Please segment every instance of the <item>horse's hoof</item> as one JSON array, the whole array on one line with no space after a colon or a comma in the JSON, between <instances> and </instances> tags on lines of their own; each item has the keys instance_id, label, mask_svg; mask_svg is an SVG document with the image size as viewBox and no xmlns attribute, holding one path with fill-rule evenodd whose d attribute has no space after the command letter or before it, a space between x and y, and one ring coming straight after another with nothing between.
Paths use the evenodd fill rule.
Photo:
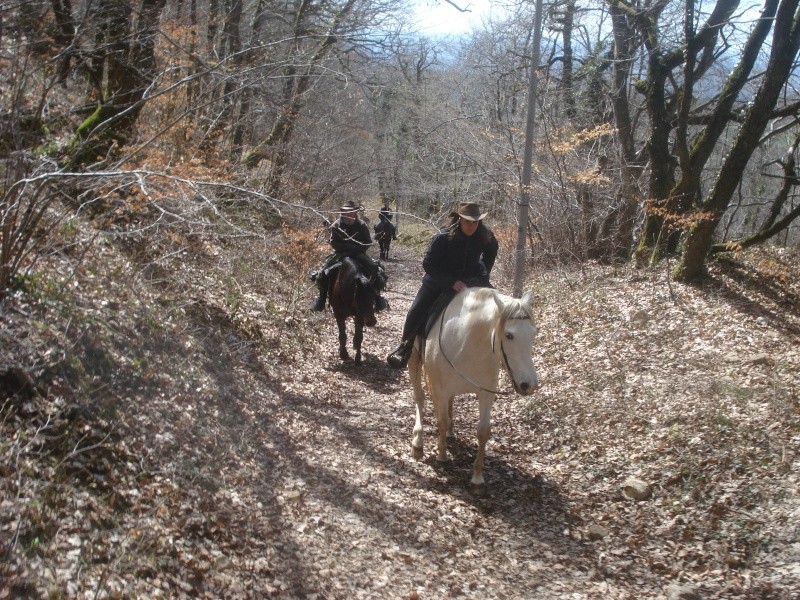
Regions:
<instances>
[{"instance_id":1,"label":"horse's hoof","mask_svg":"<svg viewBox=\"0 0 800 600\"><path fill-rule=\"evenodd\" d=\"M362 362L362 357L360 353L357 353L354 361L356 365L361 365L363 361Z\"/></svg>"},{"instance_id":2,"label":"horse's hoof","mask_svg":"<svg viewBox=\"0 0 800 600\"><path fill-rule=\"evenodd\" d=\"M486 495L488 490L487 491L487 486L483 483L477 483L471 482L471 491L473 495L482 497Z\"/></svg>"},{"instance_id":3,"label":"horse's hoof","mask_svg":"<svg viewBox=\"0 0 800 600\"><path fill-rule=\"evenodd\" d=\"M350 357L347 351L340 351L339 354L339 356L341 360L349 360Z\"/></svg>"},{"instance_id":4,"label":"horse's hoof","mask_svg":"<svg viewBox=\"0 0 800 600\"><path fill-rule=\"evenodd\" d=\"M412 446L412 455L415 460L421 460L423 457L424 452L422 447L416 447Z\"/></svg>"}]
</instances>

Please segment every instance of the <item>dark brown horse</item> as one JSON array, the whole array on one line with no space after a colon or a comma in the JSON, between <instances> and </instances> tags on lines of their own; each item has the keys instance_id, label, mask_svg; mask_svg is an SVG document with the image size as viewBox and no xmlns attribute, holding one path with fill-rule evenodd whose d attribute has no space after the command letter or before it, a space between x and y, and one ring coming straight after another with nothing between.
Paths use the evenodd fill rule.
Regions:
<instances>
[{"instance_id":1,"label":"dark brown horse","mask_svg":"<svg viewBox=\"0 0 800 600\"><path fill-rule=\"evenodd\" d=\"M338 327L339 355L342 360L347 360L349 356L346 346L347 339L346 322L348 318L352 316L355 326L353 341L353 347L356 353L355 358L355 364L362 364L361 348L364 326L373 327L378 323L375 314L375 303L376 293L367 276L363 274L356 260L348 257L342 261L331 287L330 302Z\"/></svg>"},{"instance_id":2,"label":"dark brown horse","mask_svg":"<svg viewBox=\"0 0 800 600\"><path fill-rule=\"evenodd\" d=\"M389 251L392 239L396 236L396 226L386 219L382 219L374 226L375 234L375 238L379 245L380 251L380 258L387 261L389 257Z\"/></svg>"}]
</instances>

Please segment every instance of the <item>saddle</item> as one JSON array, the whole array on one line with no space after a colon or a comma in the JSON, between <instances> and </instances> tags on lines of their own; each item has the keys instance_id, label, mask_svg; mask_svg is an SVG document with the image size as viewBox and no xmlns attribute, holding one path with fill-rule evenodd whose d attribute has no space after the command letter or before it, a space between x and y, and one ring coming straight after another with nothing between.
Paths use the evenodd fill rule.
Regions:
<instances>
[{"instance_id":1,"label":"saddle","mask_svg":"<svg viewBox=\"0 0 800 600\"><path fill-rule=\"evenodd\" d=\"M335 274L335 273L342 263L341 261L338 261L324 268L317 270L312 271L309 276L309 278L312 282L316 282L321 278L328 278L331 274Z\"/></svg>"},{"instance_id":2,"label":"saddle","mask_svg":"<svg viewBox=\"0 0 800 600\"><path fill-rule=\"evenodd\" d=\"M442 293L436 300L431 307L428 314L423 331L423 337L427 337L435 322L442 312L456 295L456 291L448 291ZM484 287L493 288L487 277L475 277L465 281L468 287Z\"/></svg>"},{"instance_id":3,"label":"saddle","mask_svg":"<svg viewBox=\"0 0 800 600\"><path fill-rule=\"evenodd\" d=\"M431 307L428 314L423 331L423 337L426 339L437 318L455 296L455 291L443 293L438 297Z\"/></svg>"},{"instance_id":4,"label":"saddle","mask_svg":"<svg viewBox=\"0 0 800 600\"><path fill-rule=\"evenodd\" d=\"M343 263L343 260L337 260L328 266L316 271L311 272L309 278L314 282L323 279L327 281L329 286L332 285L334 277ZM375 273L370 276L369 273L365 273L368 277L371 285L379 292L384 291L388 277L379 261L374 261L377 263ZM364 272L366 267L356 258L360 271Z\"/></svg>"}]
</instances>

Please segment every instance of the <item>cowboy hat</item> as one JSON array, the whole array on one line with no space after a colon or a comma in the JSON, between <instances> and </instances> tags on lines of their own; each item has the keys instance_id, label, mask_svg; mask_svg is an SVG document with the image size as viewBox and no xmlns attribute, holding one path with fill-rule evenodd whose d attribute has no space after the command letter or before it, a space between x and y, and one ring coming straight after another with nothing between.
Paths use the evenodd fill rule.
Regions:
<instances>
[{"instance_id":1,"label":"cowboy hat","mask_svg":"<svg viewBox=\"0 0 800 600\"><path fill-rule=\"evenodd\" d=\"M479 221L486 217L488 213L482 213L478 204L471 202L460 202L456 210L455 214L462 218L471 221Z\"/></svg>"},{"instance_id":2,"label":"cowboy hat","mask_svg":"<svg viewBox=\"0 0 800 600\"><path fill-rule=\"evenodd\" d=\"M354 204L354 202L350 200L346 200L340 207L340 212L349 212L358 211L360 207Z\"/></svg>"}]
</instances>

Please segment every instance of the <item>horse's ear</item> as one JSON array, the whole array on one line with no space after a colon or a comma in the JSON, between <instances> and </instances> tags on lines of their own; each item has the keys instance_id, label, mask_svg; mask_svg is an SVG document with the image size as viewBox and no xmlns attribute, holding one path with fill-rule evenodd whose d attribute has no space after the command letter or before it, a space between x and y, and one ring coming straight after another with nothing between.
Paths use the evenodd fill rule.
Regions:
<instances>
[{"instance_id":1,"label":"horse's ear","mask_svg":"<svg viewBox=\"0 0 800 600\"><path fill-rule=\"evenodd\" d=\"M492 289L492 295L495 302L499 310L502 311L505 305L500 297L500 294L494 289Z\"/></svg>"},{"instance_id":2,"label":"horse's ear","mask_svg":"<svg viewBox=\"0 0 800 600\"><path fill-rule=\"evenodd\" d=\"M523 296L521 300L523 304L527 305L529 308L533 308L534 295L532 290L528 290Z\"/></svg>"}]
</instances>

